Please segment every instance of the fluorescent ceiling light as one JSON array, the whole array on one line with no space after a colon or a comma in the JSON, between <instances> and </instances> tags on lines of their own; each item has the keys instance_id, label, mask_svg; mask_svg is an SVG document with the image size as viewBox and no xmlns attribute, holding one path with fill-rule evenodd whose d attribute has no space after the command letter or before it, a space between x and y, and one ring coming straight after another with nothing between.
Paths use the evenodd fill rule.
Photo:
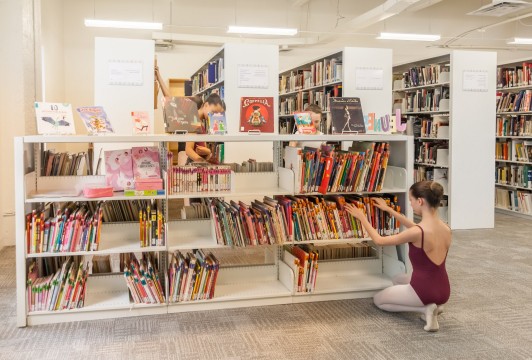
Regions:
<instances>
[{"instance_id":1,"label":"fluorescent ceiling light","mask_svg":"<svg viewBox=\"0 0 532 360\"><path fill-rule=\"evenodd\" d=\"M529 45L532 45L532 38L519 38L515 37L513 41L508 42L508 44Z\"/></svg>"},{"instance_id":2,"label":"fluorescent ceiling light","mask_svg":"<svg viewBox=\"0 0 532 360\"><path fill-rule=\"evenodd\" d=\"M379 37L376 38L379 39L398 40L421 41L436 41L441 39L440 35L423 34L403 33L381 33Z\"/></svg>"},{"instance_id":3,"label":"fluorescent ceiling light","mask_svg":"<svg viewBox=\"0 0 532 360\"><path fill-rule=\"evenodd\" d=\"M135 29L158 30L162 30L163 26L162 23L148 22L123 21L104 20L90 19L85 19L84 22L87 27L117 28L130 29Z\"/></svg>"},{"instance_id":4,"label":"fluorescent ceiling light","mask_svg":"<svg viewBox=\"0 0 532 360\"><path fill-rule=\"evenodd\" d=\"M246 34L263 35L279 35L292 36L297 34L298 30L294 28L276 28L254 27L230 26L229 25L227 32L228 33Z\"/></svg>"}]
</instances>

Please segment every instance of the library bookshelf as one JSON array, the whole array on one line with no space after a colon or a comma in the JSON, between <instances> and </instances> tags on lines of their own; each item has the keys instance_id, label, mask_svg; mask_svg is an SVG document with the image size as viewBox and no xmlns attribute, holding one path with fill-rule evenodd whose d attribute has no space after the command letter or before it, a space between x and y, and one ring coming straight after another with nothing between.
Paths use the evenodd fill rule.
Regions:
<instances>
[{"instance_id":1,"label":"library bookshelf","mask_svg":"<svg viewBox=\"0 0 532 360\"><path fill-rule=\"evenodd\" d=\"M414 181L433 180L443 185L445 194L444 204L440 209L440 216L454 229L494 228L494 212L489 204L494 203L493 192L488 187L494 177L495 167L488 161L470 161L480 154L484 157L493 150L495 143L493 135L486 125L485 119L492 118L496 115L492 105L495 92L496 53L453 50L447 55L411 62L394 66L393 110L400 109L403 117L407 119L407 133L414 135L415 148ZM475 204L475 211L470 210L471 204Z\"/></svg>"},{"instance_id":2,"label":"library bookshelf","mask_svg":"<svg viewBox=\"0 0 532 360\"><path fill-rule=\"evenodd\" d=\"M124 279L124 274L116 271L103 274L89 274L86 283L84 306L78 309L51 311L30 311L26 294L26 285L29 263L65 256L86 256L85 260L90 261L92 256L99 255L150 252L158 259L158 272L167 295L169 290L167 271L171 254L177 250L185 251L195 249L236 252L237 248L218 244L215 234L213 220L168 220L165 226L165 242L159 246L139 247L138 223L103 223L99 251L43 253L32 254L26 249L25 214L47 203L71 201L80 202L115 200L128 201L151 198L147 196L97 198L91 199L73 196L70 192L86 183L103 180L103 176L42 177L40 172L41 150L56 143L79 144L95 142L113 144L123 143L127 146L150 143L159 147L161 159L166 159L169 143L185 141L242 142L271 142L275 145L273 158L280 160L272 173L234 174L231 193L218 193L214 196L229 199L259 199L276 194L297 195L293 170L284 168L280 158L280 144L290 140L303 141L309 138L304 135L168 135L139 136L28 136L15 138L16 170L16 237L17 325L21 327L29 325L194 311L367 297L392 284L391 277L410 270L405 246L379 247L372 245L376 252L372 258L327 260L320 262L315 293L300 293L296 291L297 279L292 268L282 259L283 245L300 243L293 242L271 245L248 246L244 249L262 249L272 257L264 256L264 261L259 263L243 263L227 266L222 262L213 299L170 303L167 296L162 304L135 304ZM319 141L359 141L386 142L390 144L389 168L381 191L376 193L390 193L397 196L402 209L406 209L406 215L411 218L412 214L408 204L408 189L411 184L413 163L413 137L402 135L321 135L312 138ZM167 213L167 202L184 197L211 197L213 193L188 193L171 195L167 194L156 198L164 204L163 211ZM356 244L369 239L353 238L310 240L303 243L323 244ZM69 193L67 197L57 194L59 190ZM161 161L163 172L169 165Z\"/></svg>"},{"instance_id":3,"label":"library bookshelf","mask_svg":"<svg viewBox=\"0 0 532 360\"><path fill-rule=\"evenodd\" d=\"M532 62L528 59L521 61L499 65L497 69L497 102L496 125L496 149L495 208L497 212L505 213L530 219L532 215L532 88L531 70Z\"/></svg>"},{"instance_id":4,"label":"library bookshelf","mask_svg":"<svg viewBox=\"0 0 532 360\"><path fill-rule=\"evenodd\" d=\"M314 104L320 106L323 111L325 121L322 121L322 129L317 129L324 133L330 133L331 119L329 108L329 97L357 97L361 99L363 114L374 113L377 118L391 113L386 105L391 99L391 85L392 49L346 47L337 51L322 56L294 67L283 70L279 74L279 133L294 133L293 113L304 110L308 104ZM378 84L370 84L363 79L366 71L379 71L383 81Z\"/></svg>"}]
</instances>

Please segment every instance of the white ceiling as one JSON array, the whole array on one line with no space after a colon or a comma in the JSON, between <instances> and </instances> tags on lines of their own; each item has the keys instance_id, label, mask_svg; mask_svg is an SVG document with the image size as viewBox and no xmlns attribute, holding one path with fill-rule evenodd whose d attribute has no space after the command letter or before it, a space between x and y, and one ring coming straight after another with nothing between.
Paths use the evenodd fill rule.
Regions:
<instances>
[{"instance_id":1,"label":"white ceiling","mask_svg":"<svg viewBox=\"0 0 532 360\"><path fill-rule=\"evenodd\" d=\"M281 53L281 65L291 66L291 59L298 59L304 56L312 57L345 46L385 47L394 49L394 63L398 64L423 58L444 54L453 48L497 50L500 63L532 57L532 46L507 45L506 41L512 37L532 37L532 16L500 25L495 24L521 15L532 14L532 8L503 17L488 17L470 16L465 14L491 2L487 0L460 0L424 1L435 4L418 11L406 11L380 22L376 21L365 27L358 26L361 21L351 21L364 13L381 5L384 1L338 0L202 0L195 2L180 0L54 0L63 6L65 27L78 42L88 36L119 36L152 38L152 31L136 31L94 29L88 30L81 25L84 18L98 18L120 20L155 21L164 23L163 32L169 34L201 35L200 40L218 41L213 36L226 38L232 36L226 33L227 25L282 27L296 27L300 31L296 38L286 41L314 43L313 45L288 45L292 51ZM397 32L435 33L443 36L440 41L433 43L377 40L376 37L380 31ZM42 6L51 6L54 1L46 0ZM282 43L278 38L270 41ZM414 0L394 0L398 2ZM476 30L488 27L483 31Z\"/></svg>"}]
</instances>

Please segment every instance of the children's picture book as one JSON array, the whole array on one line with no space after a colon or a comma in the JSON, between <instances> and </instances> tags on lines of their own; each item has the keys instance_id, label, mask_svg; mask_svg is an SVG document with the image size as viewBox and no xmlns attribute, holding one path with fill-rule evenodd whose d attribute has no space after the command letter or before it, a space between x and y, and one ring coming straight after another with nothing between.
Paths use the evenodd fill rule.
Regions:
<instances>
[{"instance_id":1,"label":"children's picture book","mask_svg":"<svg viewBox=\"0 0 532 360\"><path fill-rule=\"evenodd\" d=\"M84 107L76 108L85 125L89 134L96 134L115 133L108 118L102 106L92 106L90 107Z\"/></svg>"},{"instance_id":2,"label":"children's picture book","mask_svg":"<svg viewBox=\"0 0 532 360\"><path fill-rule=\"evenodd\" d=\"M209 113L208 116L208 122L209 134L226 134L227 132L227 126L225 114L226 113L223 112L219 113Z\"/></svg>"},{"instance_id":3,"label":"children's picture book","mask_svg":"<svg viewBox=\"0 0 532 360\"><path fill-rule=\"evenodd\" d=\"M133 134L148 134L150 131L150 122L149 113L146 111L133 111L131 112L132 120Z\"/></svg>"},{"instance_id":4,"label":"children's picture book","mask_svg":"<svg viewBox=\"0 0 532 360\"><path fill-rule=\"evenodd\" d=\"M240 132L246 132L256 130L260 131L262 133L273 133L274 131L273 97L241 97Z\"/></svg>"},{"instance_id":5,"label":"children's picture book","mask_svg":"<svg viewBox=\"0 0 532 360\"><path fill-rule=\"evenodd\" d=\"M163 110L166 132L169 133L174 133L177 131L183 131L189 133L204 133L204 127L199 116L197 105L194 101L186 97L172 97L163 99Z\"/></svg>"},{"instance_id":6,"label":"children's picture book","mask_svg":"<svg viewBox=\"0 0 532 360\"><path fill-rule=\"evenodd\" d=\"M294 117L296 126L299 134L316 134L317 131L312 120L310 112L297 112L299 113L294 113Z\"/></svg>"},{"instance_id":7,"label":"children's picture book","mask_svg":"<svg viewBox=\"0 0 532 360\"><path fill-rule=\"evenodd\" d=\"M161 178L160 168L160 164L159 157L158 148L154 146L155 147L134 147L131 149L133 165L133 175L135 179L140 178Z\"/></svg>"},{"instance_id":8,"label":"children's picture book","mask_svg":"<svg viewBox=\"0 0 532 360\"><path fill-rule=\"evenodd\" d=\"M134 182L132 160L131 149L119 150L105 151L104 154L106 174L105 176L107 185L112 186L115 191L122 191L126 189L134 189Z\"/></svg>"},{"instance_id":9,"label":"children's picture book","mask_svg":"<svg viewBox=\"0 0 532 360\"><path fill-rule=\"evenodd\" d=\"M346 97L334 98L330 98L330 106L332 121L332 134L353 133L365 133L366 131L360 98L352 97Z\"/></svg>"},{"instance_id":10,"label":"children's picture book","mask_svg":"<svg viewBox=\"0 0 532 360\"><path fill-rule=\"evenodd\" d=\"M38 134L44 135L59 134L75 134L75 128L73 120L72 108L70 104L62 103L57 103L35 102L35 112L37 123L37 128Z\"/></svg>"}]
</instances>

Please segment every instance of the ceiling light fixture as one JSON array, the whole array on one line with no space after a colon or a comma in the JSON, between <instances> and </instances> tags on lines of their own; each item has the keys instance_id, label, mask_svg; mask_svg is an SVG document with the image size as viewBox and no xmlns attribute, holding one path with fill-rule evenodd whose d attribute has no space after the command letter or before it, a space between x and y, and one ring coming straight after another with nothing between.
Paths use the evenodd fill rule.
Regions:
<instances>
[{"instance_id":1,"label":"ceiling light fixture","mask_svg":"<svg viewBox=\"0 0 532 360\"><path fill-rule=\"evenodd\" d=\"M378 38L376 39L395 40L420 41L436 41L441 39L440 35L425 34L403 33L388 33L382 32Z\"/></svg>"},{"instance_id":2,"label":"ceiling light fixture","mask_svg":"<svg viewBox=\"0 0 532 360\"><path fill-rule=\"evenodd\" d=\"M229 25L227 32L228 33L244 34L261 35L274 35L293 36L297 34L298 30L294 28L276 28L254 27L230 26Z\"/></svg>"},{"instance_id":3,"label":"ceiling light fixture","mask_svg":"<svg viewBox=\"0 0 532 360\"><path fill-rule=\"evenodd\" d=\"M517 38L517 37L512 41L507 42L507 44L527 45L532 45L532 38Z\"/></svg>"},{"instance_id":4,"label":"ceiling light fixture","mask_svg":"<svg viewBox=\"0 0 532 360\"><path fill-rule=\"evenodd\" d=\"M87 27L115 28L130 29L160 30L162 30L164 24L153 22L146 22L124 21L103 20L93 19L85 19L84 22Z\"/></svg>"}]
</instances>

